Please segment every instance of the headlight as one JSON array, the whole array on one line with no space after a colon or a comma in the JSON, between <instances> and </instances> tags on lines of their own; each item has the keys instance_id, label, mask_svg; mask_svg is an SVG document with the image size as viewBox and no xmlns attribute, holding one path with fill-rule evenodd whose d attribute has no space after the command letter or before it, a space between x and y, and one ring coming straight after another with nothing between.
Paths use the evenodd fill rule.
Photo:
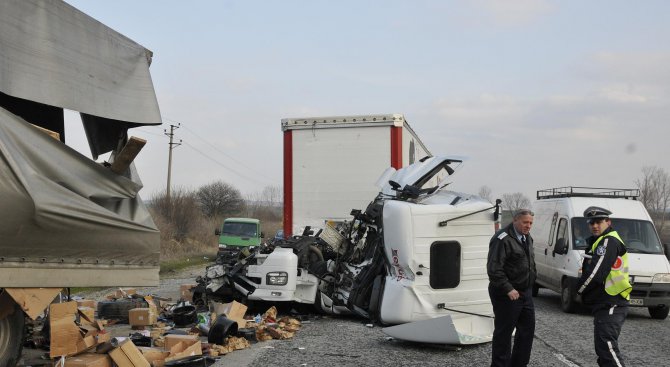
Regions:
<instances>
[{"instance_id":1,"label":"headlight","mask_svg":"<svg viewBox=\"0 0 670 367\"><path fill-rule=\"evenodd\" d=\"M668 273L658 273L660 274L655 274L652 280L652 283L670 283L670 274Z\"/></svg>"},{"instance_id":2,"label":"headlight","mask_svg":"<svg viewBox=\"0 0 670 367\"><path fill-rule=\"evenodd\" d=\"M266 284L269 285L286 285L288 281L288 276L287 272L271 272L266 274Z\"/></svg>"}]
</instances>

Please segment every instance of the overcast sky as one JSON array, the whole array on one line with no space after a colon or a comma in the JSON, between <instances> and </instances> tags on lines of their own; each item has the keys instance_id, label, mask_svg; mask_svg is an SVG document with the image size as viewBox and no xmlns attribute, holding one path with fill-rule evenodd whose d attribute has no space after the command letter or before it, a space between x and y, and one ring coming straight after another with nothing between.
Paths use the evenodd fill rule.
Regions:
<instances>
[{"instance_id":1,"label":"overcast sky","mask_svg":"<svg viewBox=\"0 0 670 367\"><path fill-rule=\"evenodd\" d=\"M217 180L228 182L247 194L282 184L282 118L377 113L402 113L433 155L463 155L469 160L453 178L452 189L476 194L483 185L491 187L494 197L518 191L533 199L537 189L566 186L634 188L643 166L659 166L670 172L670 20L670 1L546 1L542 0L414 1L209 1L67 0L72 5L155 52L151 68L164 126L133 129L129 134L149 140L135 163L144 183L143 198L166 188L169 139L162 132L172 124L181 124L175 135L184 142L173 151L172 185L192 190ZM71 144L84 139L65 135Z\"/></svg>"}]
</instances>

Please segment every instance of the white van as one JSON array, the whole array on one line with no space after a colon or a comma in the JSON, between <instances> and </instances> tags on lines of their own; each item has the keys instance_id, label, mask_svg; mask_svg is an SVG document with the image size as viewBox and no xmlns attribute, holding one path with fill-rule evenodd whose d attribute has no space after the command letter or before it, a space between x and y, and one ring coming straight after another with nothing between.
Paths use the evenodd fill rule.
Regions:
<instances>
[{"instance_id":1,"label":"white van","mask_svg":"<svg viewBox=\"0 0 670 367\"><path fill-rule=\"evenodd\" d=\"M630 302L631 306L647 307L652 318L657 319L665 319L670 309L670 267L657 233L649 215L641 202L637 200L640 191L636 189L609 189L578 187L563 187L537 191L537 199L533 204L535 215L532 231L537 271L537 279L532 295L536 296L540 287L548 288L561 294L561 306L564 312L574 312L578 306L575 285L581 273L582 255L587 247L585 239L592 235L582 214L588 206L597 206L611 210L612 226L622 238L629 253L630 279L633 286Z\"/></svg>"}]
</instances>

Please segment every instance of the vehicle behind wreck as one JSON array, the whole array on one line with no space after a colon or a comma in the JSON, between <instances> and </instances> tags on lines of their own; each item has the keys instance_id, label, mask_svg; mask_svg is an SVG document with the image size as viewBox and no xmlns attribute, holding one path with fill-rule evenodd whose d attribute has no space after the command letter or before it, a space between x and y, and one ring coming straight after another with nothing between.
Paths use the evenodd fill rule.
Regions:
<instances>
[{"instance_id":1,"label":"vehicle behind wreck","mask_svg":"<svg viewBox=\"0 0 670 367\"><path fill-rule=\"evenodd\" d=\"M140 126L161 124L161 118L149 70L152 53L140 45L62 1L11 0L0 2L0 219L0 367L15 365L20 355L24 330L24 313L34 319L41 314L63 287L154 286L158 284L160 239L158 230L137 192L143 187L132 161L143 143L128 134L129 129ZM79 112L93 159L111 152L107 164L98 163L66 145L66 131L72 131L63 109Z\"/></svg>"},{"instance_id":2,"label":"vehicle behind wreck","mask_svg":"<svg viewBox=\"0 0 670 367\"><path fill-rule=\"evenodd\" d=\"M492 310L487 290L486 259L489 239L493 234L500 207L477 196L446 190L442 182L453 172L451 165L460 161L442 157L430 157L397 171L391 168L379 180L385 183L380 193L364 210L352 210L352 220L340 223L329 222L315 233L308 227L301 235L267 244L252 252L242 252L237 261L222 261L207 268L206 274L198 279L199 285L194 296L197 302L204 303L211 299L226 301L234 299L243 302L266 301L314 304L319 311L332 314L353 313L385 325L399 325L384 329L388 334L403 339L424 342L452 344L470 344L490 341L493 329Z\"/></svg>"}]
</instances>

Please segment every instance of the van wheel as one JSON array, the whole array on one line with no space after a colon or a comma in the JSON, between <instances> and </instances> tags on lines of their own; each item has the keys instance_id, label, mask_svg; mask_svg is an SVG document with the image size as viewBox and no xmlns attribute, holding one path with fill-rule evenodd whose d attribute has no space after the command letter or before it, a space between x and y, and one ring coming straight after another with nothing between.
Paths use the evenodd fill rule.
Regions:
<instances>
[{"instance_id":1,"label":"van wheel","mask_svg":"<svg viewBox=\"0 0 670 367\"><path fill-rule=\"evenodd\" d=\"M562 281L561 298L561 306L562 310L566 313L574 313L577 309L578 305L575 299L575 292L567 280Z\"/></svg>"},{"instance_id":2,"label":"van wheel","mask_svg":"<svg viewBox=\"0 0 670 367\"><path fill-rule=\"evenodd\" d=\"M669 313L670 309L668 306L662 305L664 306L653 307L649 307L648 310L651 317L651 318L655 319L659 319L661 320L666 319Z\"/></svg>"},{"instance_id":3,"label":"van wheel","mask_svg":"<svg viewBox=\"0 0 670 367\"><path fill-rule=\"evenodd\" d=\"M21 352L23 346L25 317L18 305L14 305L13 313L0 320L0 366L13 366L17 365Z\"/></svg>"},{"instance_id":4,"label":"van wheel","mask_svg":"<svg viewBox=\"0 0 670 367\"><path fill-rule=\"evenodd\" d=\"M534 283L532 289L532 295L533 297L537 297L539 293L539 290L540 286L536 283Z\"/></svg>"}]
</instances>

